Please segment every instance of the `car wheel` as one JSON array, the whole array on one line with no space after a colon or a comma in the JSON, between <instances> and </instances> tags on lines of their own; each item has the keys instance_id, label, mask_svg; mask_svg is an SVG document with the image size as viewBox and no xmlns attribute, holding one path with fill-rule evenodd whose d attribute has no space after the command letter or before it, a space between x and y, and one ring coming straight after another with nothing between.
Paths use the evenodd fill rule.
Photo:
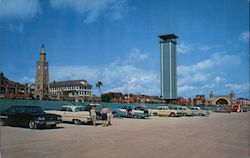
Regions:
<instances>
[{"instance_id":1,"label":"car wheel","mask_svg":"<svg viewBox=\"0 0 250 158\"><path fill-rule=\"evenodd\" d=\"M6 121L7 120L1 119L0 120L0 126L5 126L7 124Z\"/></svg>"},{"instance_id":2,"label":"car wheel","mask_svg":"<svg viewBox=\"0 0 250 158\"><path fill-rule=\"evenodd\" d=\"M159 115L157 113L153 113L154 117L155 116Z\"/></svg>"},{"instance_id":3,"label":"car wheel","mask_svg":"<svg viewBox=\"0 0 250 158\"><path fill-rule=\"evenodd\" d=\"M73 122L74 124L79 125L81 124L81 121L77 119L74 119Z\"/></svg>"},{"instance_id":4,"label":"car wheel","mask_svg":"<svg viewBox=\"0 0 250 158\"><path fill-rule=\"evenodd\" d=\"M168 116L173 117L175 116L175 113L172 113Z\"/></svg>"},{"instance_id":5,"label":"car wheel","mask_svg":"<svg viewBox=\"0 0 250 158\"><path fill-rule=\"evenodd\" d=\"M118 117L118 116L117 112L113 112L113 117Z\"/></svg>"},{"instance_id":6,"label":"car wheel","mask_svg":"<svg viewBox=\"0 0 250 158\"><path fill-rule=\"evenodd\" d=\"M32 129L36 129L37 127L37 125L35 121L34 120L30 120L29 124L29 128Z\"/></svg>"}]
</instances>

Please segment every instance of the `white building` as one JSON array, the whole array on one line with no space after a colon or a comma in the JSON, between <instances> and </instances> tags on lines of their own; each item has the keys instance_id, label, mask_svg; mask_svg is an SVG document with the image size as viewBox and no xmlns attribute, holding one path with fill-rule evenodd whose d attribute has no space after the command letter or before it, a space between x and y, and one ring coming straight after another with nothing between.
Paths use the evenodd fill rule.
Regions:
<instances>
[{"instance_id":1,"label":"white building","mask_svg":"<svg viewBox=\"0 0 250 158\"><path fill-rule=\"evenodd\" d=\"M84 100L84 98L90 97L94 96L93 95L92 85L88 84L89 83L85 80L67 80L69 81L64 81L54 82L50 83L50 88L51 98L54 99L60 100L65 99L77 99Z\"/></svg>"}]
</instances>

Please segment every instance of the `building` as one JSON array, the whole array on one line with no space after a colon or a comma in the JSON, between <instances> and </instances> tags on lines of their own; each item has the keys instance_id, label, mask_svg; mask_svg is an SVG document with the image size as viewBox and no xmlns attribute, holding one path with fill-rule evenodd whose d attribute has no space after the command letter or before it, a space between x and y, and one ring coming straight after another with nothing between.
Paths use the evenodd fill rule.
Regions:
<instances>
[{"instance_id":1,"label":"building","mask_svg":"<svg viewBox=\"0 0 250 158\"><path fill-rule=\"evenodd\" d=\"M3 73L1 71L0 76L0 98L4 98L17 99L21 99L26 98L28 97L26 89L27 89L27 85L12 81L5 77Z\"/></svg>"},{"instance_id":2,"label":"building","mask_svg":"<svg viewBox=\"0 0 250 158\"><path fill-rule=\"evenodd\" d=\"M176 69L176 40L178 37L174 34L166 34L164 35L160 35L159 38L161 39L160 42L160 49L161 77L161 93L162 99L177 99L177 88Z\"/></svg>"},{"instance_id":3,"label":"building","mask_svg":"<svg viewBox=\"0 0 250 158\"><path fill-rule=\"evenodd\" d=\"M196 95L195 99L194 100L194 105L205 105L207 101L206 100L205 95Z\"/></svg>"},{"instance_id":4,"label":"building","mask_svg":"<svg viewBox=\"0 0 250 158\"><path fill-rule=\"evenodd\" d=\"M212 92L209 94L212 106L213 105L218 105L229 106L233 106L234 100L234 95L235 95L233 91L232 91L228 94L230 95L216 95L212 93L214 92Z\"/></svg>"},{"instance_id":5,"label":"building","mask_svg":"<svg viewBox=\"0 0 250 158\"><path fill-rule=\"evenodd\" d=\"M51 99L60 100L89 100L93 95L92 85L88 84L89 83L85 80L69 80L67 81L63 81L55 82L50 83L50 87Z\"/></svg>"},{"instance_id":6,"label":"building","mask_svg":"<svg viewBox=\"0 0 250 158\"><path fill-rule=\"evenodd\" d=\"M49 93L50 95L49 88L49 71L48 62L46 60L46 55L44 47L44 45L42 45L40 55L40 59L36 64L36 73L35 90L35 98L41 100L46 100L50 98Z\"/></svg>"}]
</instances>

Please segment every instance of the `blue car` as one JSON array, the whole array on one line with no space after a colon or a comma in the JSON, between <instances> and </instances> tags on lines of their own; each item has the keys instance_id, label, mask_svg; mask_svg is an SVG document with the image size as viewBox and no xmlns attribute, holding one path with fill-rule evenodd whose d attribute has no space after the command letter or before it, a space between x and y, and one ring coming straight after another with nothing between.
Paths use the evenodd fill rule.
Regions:
<instances>
[{"instance_id":1,"label":"blue car","mask_svg":"<svg viewBox=\"0 0 250 158\"><path fill-rule=\"evenodd\" d=\"M147 108L139 106L122 106L122 107L115 109L112 110L113 116L116 117L121 117L136 118L144 118L149 117L149 113L147 109Z\"/></svg>"}]
</instances>

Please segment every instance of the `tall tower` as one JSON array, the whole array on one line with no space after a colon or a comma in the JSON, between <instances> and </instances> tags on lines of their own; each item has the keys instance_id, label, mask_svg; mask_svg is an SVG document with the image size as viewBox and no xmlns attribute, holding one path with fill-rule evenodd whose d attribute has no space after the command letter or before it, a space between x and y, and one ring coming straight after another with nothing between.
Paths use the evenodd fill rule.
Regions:
<instances>
[{"instance_id":1,"label":"tall tower","mask_svg":"<svg viewBox=\"0 0 250 158\"><path fill-rule=\"evenodd\" d=\"M162 99L176 99L177 97L177 91L176 63L176 40L178 37L174 34L167 34L163 35L160 35L159 38L161 39L160 42L160 51L161 57L160 55L161 65L161 93Z\"/></svg>"},{"instance_id":2,"label":"tall tower","mask_svg":"<svg viewBox=\"0 0 250 158\"><path fill-rule=\"evenodd\" d=\"M40 61L37 62L36 67L36 74L35 91L35 95L36 99L43 100L49 99L50 95L49 90L49 79L48 66L48 62L46 60L46 55L44 47L44 43L41 47L40 57Z\"/></svg>"}]
</instances>

